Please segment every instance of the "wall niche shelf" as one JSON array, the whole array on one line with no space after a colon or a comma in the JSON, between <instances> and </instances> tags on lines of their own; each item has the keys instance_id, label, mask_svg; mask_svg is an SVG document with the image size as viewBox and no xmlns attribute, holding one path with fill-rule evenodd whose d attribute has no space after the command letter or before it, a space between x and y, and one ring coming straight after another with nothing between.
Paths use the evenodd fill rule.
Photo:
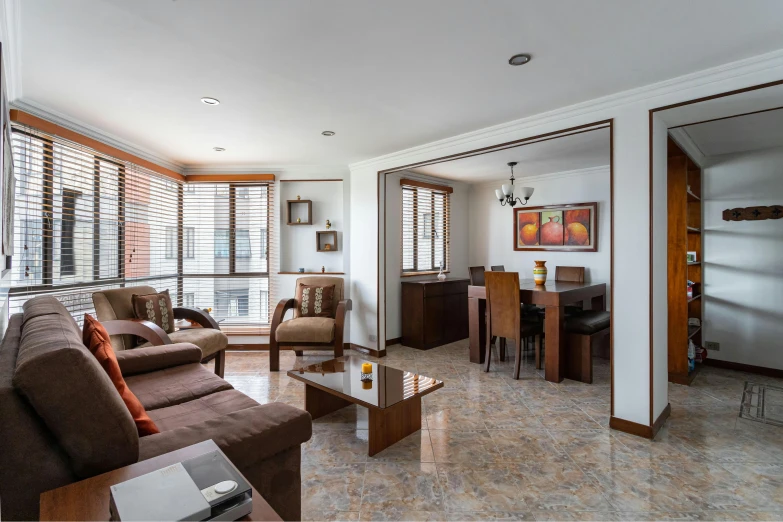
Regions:
<instances>
[{"instance_id":1,"label":"wall niche shelf","mask_svg":"<svg viewBox=\"0 0 783 522\"><path fill-rule=\"evenodd\" d=\"M316 234L317 252L334 252L338 251L337 236L337 231L317 231Z\"/></svg>"},{"instance_id":2,"label":"wall niche shelf","mask_svg":"<svg viewBox=\"0 0 783 522\"><path fill-rule=\"evenodd\" d=\"M300 272L278 272L278 275L344 275L344 272Z\"/></svg>"},{"instance_id":3,"label":"wall niche shelf","mask_svg":"<svg viewBox=\"0 0 783 522\"><path fill-rule=\"evenodd\" d=\"M307 200L297 199L295 200L287 200L287 225L312 225L312 200ZM303 218L306 213L306 220Z\"/></svg>"}]
</instances>

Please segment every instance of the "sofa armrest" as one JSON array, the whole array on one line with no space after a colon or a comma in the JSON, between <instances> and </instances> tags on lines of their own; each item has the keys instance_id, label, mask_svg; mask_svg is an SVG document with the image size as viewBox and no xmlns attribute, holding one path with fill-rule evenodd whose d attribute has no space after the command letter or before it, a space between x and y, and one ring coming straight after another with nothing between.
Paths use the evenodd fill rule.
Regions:
<instances>
[{"instance_id":1,"label":"sofa armrest","mask_svg":"<svg viewBox=\"0 0 783 522\"><path fill-rule=\"evenodd\" d=\"M178 343L126 350L116 352L116 356L121 372L124 376L150 372L181 365L201 362L202 352L200 348L190 343Z\"/></svg>"},{"instance_id":2,"label":"sofa armrest","mask_svg":"<svg viewBox=\"0 0 783 522\"><path fill-rule=\"evenodd\" d=\"M181 307L173 307L174 319L185 319L197 322L200 325L205 328L220 330L220 326L211 315L197 308Z\"/></svg>"},{"instance_id":3,"label":"sofa armrest","mask_svg":"<svg viewBox=\"0 0 783 522\"><path fill-rule=\"evenodd\" d=\"M126 320L120 320L100 321L109 335L120 335L129 334L141 337L155 346L172 344L171 340L164 330L154 323L149 321L138 319L130 319Z\"/></svg>"},{"instance_id":4,"label":"sofa armrest","mask_svg":"<svg viewBox=\"0 0 783 522\"><path fill-rule=\"evenodd\" d=\"M312 420L309 413L284 403L270 403L232 412L220 417L140 438L139 461L155 457L193 444L212 439L226 455L241 471L277 454L300 445L310 439L312 434Z\"/></svg>"}]
</instances>

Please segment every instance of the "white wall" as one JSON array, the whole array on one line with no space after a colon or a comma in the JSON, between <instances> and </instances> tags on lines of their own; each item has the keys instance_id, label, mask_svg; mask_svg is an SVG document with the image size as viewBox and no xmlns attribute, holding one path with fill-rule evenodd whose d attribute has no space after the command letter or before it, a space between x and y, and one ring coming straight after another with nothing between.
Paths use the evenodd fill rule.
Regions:
<instances>
[{"instance_id":1,"label":"white wall","mask_svg":"<svg viewBox=\"0 0 783 522\"><path fill-rule=\"evenodd\" d=\"M533 260L546 260L550 278L554 279L556 266L584 266L586 270L586 280L590 282L605 282L609 291L610 273L610 173L608 166L519 179L518 184L532 187L536 190L527 206L534 206L594 202L598 202L597 252L563 252L543 251L527 252L514 250L514 212L512 208L500 205L495 195L495 191L503 181L472 185L469 198L470 228L469 266L485 266L488 271L492 265L504 265L506 270L520 272L520 278L532 279Z\"/></svg>"},{"instance_id":2,"label":"white wall","mask_svg":"<svg viewBox=\"0 0 783 522\"><path fill-rule=\"evenodd\" d=\"M446 275L451 279L469 277L468 267L469 191L469 185L463 183L424 176L406 171L386 175L386 187L385 198L387 254L385 258L386 266L386 339L389 340L401 337L401 281L434 280L436 275L400 278L401 266L401 220L402 192L400 184L400 178L414 179L453 187L454 191L450 196L450 273Z\"/></svg>"},{"instance_id":3,"label":"white wall","mask_svg":"<svg viewBox=\"0 0 783 522\"><path fill-rule=\"evenodd\" d=\"M651 384L651 374L656 366L651 367L649 278L653 275L650 260L650 109L778 80L783 76L783 53L771 53L659 83L447 139L350 165L351 173L350 203L352 215L363 217L351 221L351 236L371 246L382 232L378 227L378 198L384 198L384 187L379 186L377 176L380 171L574 127L612 118L614 122L613 158L614 174L614 287L612 324L614 377L613 416L649 427L652 400L659 387L666 388L666 377L656 373ZM383 241L377 251L370 247L351 249L352 287L355 309L351 331L352 339L360 344L377 330L385 340L383 324L377 325L377 317L385 317L384 288L379 287L378 280L384 248ZM666 313L657 300L654 313ZM653 205L658 206L663 202L657 197ZM659 277L653 284L666 284ZM662 174L656 169L656 179Z\"/></svg>"},{"instance_id":4,"label":"white wall","mask_svg":"<svg viewBox=\"0 0 783 522\"><path fill-rule=\"evenodd\" d=\"M651 423L657 419L668 404L668 287L666 283L668 275L668 200L667 191L668 181L667 177L668 165L668 134L666 126L659 116L654 115L653 120L652 152L653 158L653 195L655 203L652 210L652 296L653 301L652 320L653 386L653 407L651 413Z\"/></svg>"},{"instance_id":5,"label":"white wall","mask_svg":"<svg viewBox=\"0 0 783 522\"><path fill-rule=\"evenodd\" d=\"M710 351L708 357L716 359L770 368L783 369L783 349L781 343L783 324L783 220L745 221L736 222L722 221L722 211L729 208L782 204L783 200L783 147L745 153L709 157L703 173L703 236L704 316L706 320L703 340L720 343L720 351Z\"/></svg>"}]
</instances>

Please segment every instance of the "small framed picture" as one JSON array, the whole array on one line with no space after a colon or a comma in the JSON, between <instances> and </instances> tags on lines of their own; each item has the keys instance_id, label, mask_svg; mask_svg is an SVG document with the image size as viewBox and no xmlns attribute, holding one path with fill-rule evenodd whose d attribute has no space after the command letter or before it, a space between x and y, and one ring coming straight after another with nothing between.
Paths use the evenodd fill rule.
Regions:
<instances>
[{"instance_id":1,"label":"small framed picture","mask_svg":"<svg viewBox=\"0 0 783 522\"><path fill-rule=\"evenodd\" d=\"M689 251L685 254L687 254L687 262L690 263L697 262L697 255L695 251Z\"/></svg>"}]
</instances>

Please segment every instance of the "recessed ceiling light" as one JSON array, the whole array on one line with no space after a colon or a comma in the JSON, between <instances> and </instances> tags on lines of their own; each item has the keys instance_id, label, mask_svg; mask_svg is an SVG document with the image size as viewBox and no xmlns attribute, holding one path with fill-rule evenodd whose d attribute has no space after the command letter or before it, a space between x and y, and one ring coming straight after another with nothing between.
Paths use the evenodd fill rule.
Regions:
<instances>
[{"instance_id":1,"label":"recessed ceiling light","mask_svg":"<svg viewBox=\"0 0 783 522\"><path fill-rule=\"evenodd\" d=\"M516 54L509 59L509 64L513 66L517 66L526 64L531 60L531 56L528 54Z\"/></svg>"},{"instance_id":2,"label":"recessed ceiling light","mask_svg":"<svg viewBox=\"0 0 783 522\"><path fill-rule=\"evenodd\" d=\"M221 147L214 147L213 150L217 152L222 152L226 150L225 148Z\"/></svg>"},{"instance_id":3,"label":"recessed ceiling light","mask_svg":"<svg viewBox=\"0 0 783 522\"><path fill-rule=\"evenodd\" d=\"M206 104L207 105L218 105L221 103L218 99L210 97L202 97L201 99L202 103Z\"/></svg>"},{"instance_id":4,"label":"recessed ceiling light","mask_svg":"<svg viewBox=\"0 0 783 522\"><path fill-rule=\"evenodd\" d=\"M323 131L322 134L324 136L334 136L335 134L335 132L334 131L330 131L326 130L328 131Z\"/></svg>"}]
</instances>

